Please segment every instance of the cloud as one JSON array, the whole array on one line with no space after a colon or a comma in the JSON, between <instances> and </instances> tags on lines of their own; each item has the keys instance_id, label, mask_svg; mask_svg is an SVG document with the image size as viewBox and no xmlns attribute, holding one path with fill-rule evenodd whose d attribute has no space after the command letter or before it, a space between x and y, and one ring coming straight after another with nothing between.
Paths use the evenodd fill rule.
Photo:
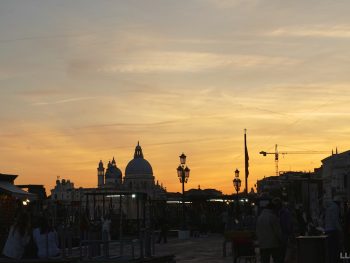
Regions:
<instances>
[{"instance_id":1,"label":"cloud","mask_svg":"<svg viewBox=\"0 0 350 263\"><path fill-rule=\"evenodd\" d=\"M254 5L260 2L260 0L248 0L250 1L242 0L206 0L206 2L216 7L217 8L230 8L235 7L238 5L242 4L247 5L247 4L252 5Z\"/></svg>"},{"instance_id":2,"label":"cloud","mask_svg":"<svg viewBox=\"0 0 350 263\"><path fill-rule=\"evenodd\" d=\"M79 97L77 98L73 98L61 100L49 102L38 102L31 104L34 106L50 105L59 104L74 102L85 100L95 99L95 97Z\"/></svg>"},{"instance_id":3,"label":"cloud","mask_svg":"<svg viewBox=\"0 0 350 263\"><path fill-rule=\"evenodd\" d=\"M45 88L26 89L20 91L20 96L27 98L39 99L40 98L52 96L57 96L64 95L65 91L61 89L54 87L47 87Z\"/></svg>"},{"instance_id":4,"label":"cloud","mask_svg":"<svg viewBox=\"0 0 350 263\"><path fill-rule=\"evenodd\" d=\"M302 37L311 37L334 38L350 38L350 26L346 25L325 26L319 25L320 26L301 27L279 28L266 33L266 35L273 36L281 36Z\"/></svg>"},{"instance_id":5,"label":"cloud","mask_svg":"<svg viewBox=\"0 0 350 263\"><path fill-rule=\"evenodd\" d=\"M198 72L215 69L226 68L245 68L258 67L281 66L286 66L295 65L301 61L286 57L281 57L257 55L226 55L213 53L199 52L177 52L151 51L135 54L137 53L119 59L115 61L115 64L106 65L99 68L97 72L112 73L142 73L165 72Z\"/></svg>"}]
</instances>

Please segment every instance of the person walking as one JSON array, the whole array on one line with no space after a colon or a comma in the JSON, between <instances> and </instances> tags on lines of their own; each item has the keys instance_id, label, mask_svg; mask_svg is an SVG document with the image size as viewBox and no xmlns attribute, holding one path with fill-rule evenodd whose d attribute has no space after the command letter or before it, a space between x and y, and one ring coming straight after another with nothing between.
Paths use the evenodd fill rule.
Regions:
<instances>
[{"instance_id":1,"label":"person walking","mask_svg":"<svg viewBox=\"0 0 350 263\"><path fill-rule=\"evenodd\" d=\"M167 236L168 228L169 228L167 220L165 216L164 216L160 218L159 223L160 231L157 243L161 243L162 239L164 243L167 243Z\"/></svg>"},{"instance_id":2,"label":"person walking","mask_svg":"<svg viewBox=\"0 0 350 263\"><path fill-rule=\"evenodd\" d=\"M256 233L260 249L261 263L269 263L272 256L274 263L283 263L282 250L281 243L282 245L282 234L280 222L274 211L274 205L270 202L263 210L257 220L256 225Z\"/></svg>"},{"instance_id":3,"label":"person walking","mask_svg":"<svg viewBox=\"0 0 350 263\"><path fill-rule=\"evenodd\" d=\"M339 262L340 258L339 256L340 254L340 241L342 237L342 229L340 221L340 209L341 197L337 196L336 195L330 203L329 203L325 213L325 232L328 237L328 246L329 250L330 262L334 263Z\"/></svg>"},{"instance_id":4,"label":"person walking","mask_svg":"<svg viewBox=\"0 0 350 263\"><path fill-rule=\"evenodd\" d=\"M201 237L207 237L207 218L205 212L206 211L202 211L201 215L200 216L200 233Z\"/></svg>"},{"instance_id":5,"label":"person walking","mask_svg":"<svg viewBox=\"0 0 350 263\"><path fill-rule=\"evenodd\" d=\"M275 198L273 201L274 206L280 222L282 238L281 247L281 256L284 261L291 261L292 253L288 253L288 256L287 254L287 250L293 250L294 238L294 230L292 216L291 212L288 207L287 204L283 204L282 200L279 198Z\"/></svg>"},{"instance_id":6,"label":"person walking","mask_svg":"<svg viewBox=\"0 0 350 263\"><path fill-rule=\"evenodd\" d=\"M343 231L344 241L344 247L345 251L350 251L350 209L349 204L345 209L346 211L344 217L344 221L343 225L344 225Z\"/></svg>"}]
</instances>

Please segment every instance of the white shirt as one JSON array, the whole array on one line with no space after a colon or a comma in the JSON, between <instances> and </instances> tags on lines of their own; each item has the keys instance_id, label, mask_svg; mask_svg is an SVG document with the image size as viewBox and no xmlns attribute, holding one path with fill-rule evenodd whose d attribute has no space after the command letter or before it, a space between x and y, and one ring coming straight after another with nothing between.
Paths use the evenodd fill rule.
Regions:
<instances>
[{"instance_id":1,"label":"white shirt","mask_svg":"<svg viewBox=\"0 0 350 263\"><path fill-rule=\"evenodd\" d=\"M21 236L18 230L13 227L15 226L11 226L8 237L3 250L3 255L4 255L10 258L16 259L20 259L23 255L26 246L30 240L30 235L27 233L24 234L24 236Z\"/></svg>"},{"instance_id":2,"label":"white shirt","mask_svg":"<svg viewBox=\"0 0 350 263\"><path fill-rule=\"evenodd\" d=\"M35 243L36 243L38 250L37 254L39 258L54 257L59 255L60 251L58 247L58 239L56 231L51 231L47 233L41 234L40 232L40 228L37 228L33 230L33 238Z\"/></svg>"}]
</instances>

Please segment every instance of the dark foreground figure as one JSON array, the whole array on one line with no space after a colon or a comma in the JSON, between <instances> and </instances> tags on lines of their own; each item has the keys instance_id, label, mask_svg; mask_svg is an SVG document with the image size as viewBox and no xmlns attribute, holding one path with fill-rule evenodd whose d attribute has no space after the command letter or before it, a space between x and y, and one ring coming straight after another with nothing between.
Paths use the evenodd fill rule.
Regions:
<instances>
[{"instance_id":1,"label":"dark foreground figure","mask_svg":"<svg viewBox=\"0 0 350 263\"><path fill-rule=\"evenodd\" d=\"M272 257L274 263L284 263L282 252L282 232L279 219L276 215L274 211L274 207L272 203L269 203L263 210L257 220L256 227L256 232L259 244L260 250L261 259L261 263L270 263L270 258Z\"/></svg>"}]
</instances>

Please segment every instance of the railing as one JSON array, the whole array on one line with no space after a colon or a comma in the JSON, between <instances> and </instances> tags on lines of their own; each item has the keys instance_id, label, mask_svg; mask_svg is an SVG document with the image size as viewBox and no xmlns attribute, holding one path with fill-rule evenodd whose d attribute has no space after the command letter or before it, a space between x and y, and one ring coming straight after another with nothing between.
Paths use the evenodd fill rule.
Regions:
<instances>
[{"instance_id":1,"label":"railing","mask_svg":"<svg viewBox=\"0 0 350 263\"><path fill-rule=\"evenodd\" d=\"M108 235L99 231L88 231L81 233L80 237L75 235L73 230L68 227L60 227L57 232L61 251L60 256L55 259L49 259L48 243L46 243L46 258L39 261L46 260L68 261L76 259L85 260L95 259L128 258L128 259L149 258L155 256L155 244L157 235L153 230L145 229L141 229L137 238L123 238L116 240L108 240Z\"/></svg>"}]
</instances>

